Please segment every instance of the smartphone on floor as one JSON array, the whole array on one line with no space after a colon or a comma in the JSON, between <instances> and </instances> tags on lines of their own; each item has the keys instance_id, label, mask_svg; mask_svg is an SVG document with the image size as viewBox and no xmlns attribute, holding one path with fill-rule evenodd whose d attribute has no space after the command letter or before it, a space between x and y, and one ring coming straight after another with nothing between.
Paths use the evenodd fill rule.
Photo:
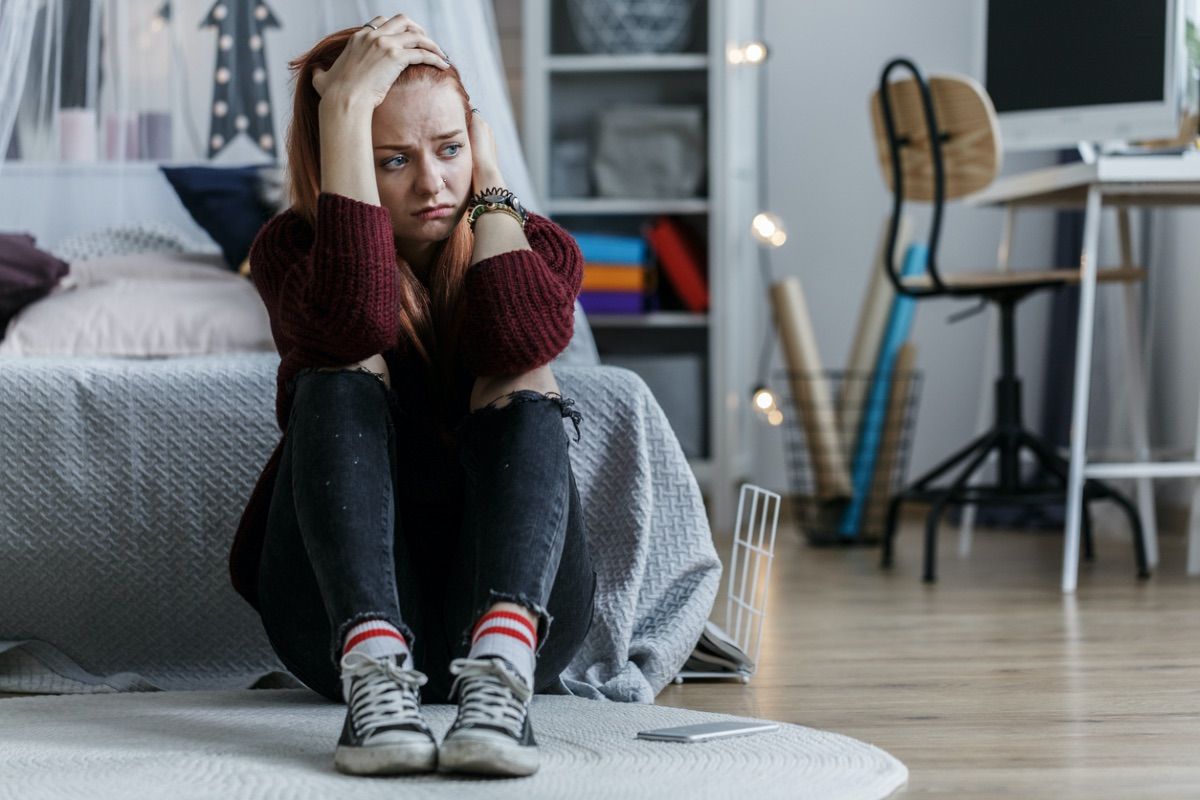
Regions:
<instances>
[{"instance_id":1,"label":"smartphone on floor","mask_svg":"<svg viewBox=\"0 0 1200 800\"><path fill-rule=\"evenodd\" d=\"M748 735L767 731L776 730L780 727L778 723L762 722L722 721L642 731L637 733L637 738L652 740L690 743L714 739Z\"/></svg>"}]
</instances>

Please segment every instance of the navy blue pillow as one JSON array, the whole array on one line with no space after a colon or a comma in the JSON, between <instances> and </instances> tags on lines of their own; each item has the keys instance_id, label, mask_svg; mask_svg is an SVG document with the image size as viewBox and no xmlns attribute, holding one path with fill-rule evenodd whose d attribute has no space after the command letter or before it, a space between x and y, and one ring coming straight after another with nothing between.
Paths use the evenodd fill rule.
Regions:
<instances>
[{"instance_id":1,"label":"navy blue pillow","mask_svg":"<svg viewBox=\"0 0 1200 800\"><path fill-rule=\"evenodd\" d=\"M229 268L236 271L247 257L254 238L262 226L274 213L273 209L261 200L259 172L263 166L225 167L170 167L159 166L192 218L219 244Z\"/></svg>"}]
</instances>

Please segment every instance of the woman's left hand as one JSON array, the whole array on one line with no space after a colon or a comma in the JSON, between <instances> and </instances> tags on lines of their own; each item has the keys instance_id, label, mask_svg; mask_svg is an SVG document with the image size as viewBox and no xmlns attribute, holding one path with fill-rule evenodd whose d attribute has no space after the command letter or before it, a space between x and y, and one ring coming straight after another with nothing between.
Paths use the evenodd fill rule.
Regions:
<instances>
[{"instance_id":1,"label":"woman's left hand","mask_svg":"<svg viewBox=\"0 0 1200 800\"><path fill-rule=\"evenodd\" d=\"M477 110L471 110L469 122L469 130L473 159L473 194L484 189L504 185L502 176L499 169L494 135L490 127Z\"/></svg>"}]
</instances>

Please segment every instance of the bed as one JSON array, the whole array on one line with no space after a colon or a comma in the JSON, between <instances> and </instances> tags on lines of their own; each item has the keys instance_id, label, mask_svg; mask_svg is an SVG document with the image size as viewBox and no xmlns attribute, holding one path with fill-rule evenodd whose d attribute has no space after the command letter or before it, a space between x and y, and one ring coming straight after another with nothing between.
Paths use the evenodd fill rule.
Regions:
<instances>
[{"instance_id":1,"label":"bed","mask_svg":"<svg viewBox=\"0 0 1200 800\"><path fill-rule=\"evenodd\" d=\"M250 283L226 267L213 249L158 223L120 226L62 240L52 251L71 265L69 278L13 318L0 345L0 461L7 468L0 489L0 692L96 692L290 685L253 612L231 589L226 561L234 530L259 470L278 439L273 407L277 358L265 329L265 314ZM641 379L627 370L599 365L583 313L577 309L576 338L552 366L565 394L574 397L584 418L584 438L571 448L600 586L593 627L558 690L590 698L650 702L681 668L705 625L721 576L698 486L663 412Z\"/></svg>"}]
</instances>

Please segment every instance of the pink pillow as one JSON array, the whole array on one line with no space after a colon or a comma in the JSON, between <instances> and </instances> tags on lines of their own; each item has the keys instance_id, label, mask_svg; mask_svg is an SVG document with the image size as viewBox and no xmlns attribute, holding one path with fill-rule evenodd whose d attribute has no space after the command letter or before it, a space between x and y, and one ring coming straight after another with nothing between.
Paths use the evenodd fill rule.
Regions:
<instances>
[{"instance_id":1,"label":"pink pillow","mask_svg":"<svg viewBox=\"0 0 1200 800\"><path fill-rule=\"evenodd\" d=\"M71 278L50 295L30 305L13 318L0 345L0 355L23 356L52 356L56 355L150 357L275 350L266 310L251 282L211 263L211 257L182 254L153 253L92 259L71 264Z\"/></svg>"}]
</instances>

